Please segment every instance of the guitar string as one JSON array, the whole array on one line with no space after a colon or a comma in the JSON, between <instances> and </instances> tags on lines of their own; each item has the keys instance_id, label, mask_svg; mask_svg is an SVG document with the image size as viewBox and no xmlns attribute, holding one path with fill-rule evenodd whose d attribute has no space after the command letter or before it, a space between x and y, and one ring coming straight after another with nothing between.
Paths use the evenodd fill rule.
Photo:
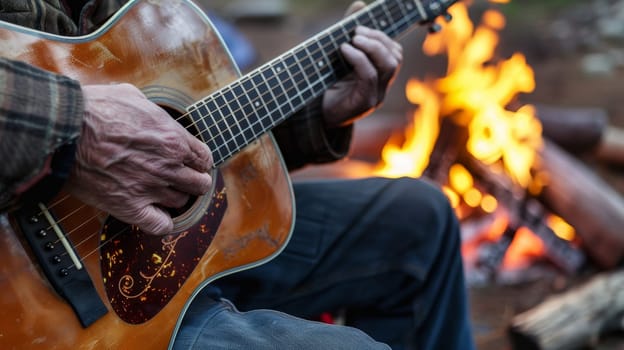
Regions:
<instances>
[{"instance_id":1,"label":"guitar string","mask_svg":"<svg viewBox=\"0 0 624 350\"><path fill-rule=\"evenodd\" d=\"M410 16L404 16L405 12L399 5L390 7L386 12L390 12L390 16L395 16L395 10L399 9L402 19L398 21L388 29L390 32L394 32L400 27L413 20L408 17ZM233 110L230 116L225 116L217 122L219 130L223 129L218 125L225 124L225 130L231 131L233 129L227 125L232 125L231 121L228 123L228 117L233 115L234 113L239 112L248 107L252 106L252 102L258 102L255 100L250 100L249 103L243 105L239 103L240 108ZM328 48L333 48L335 53L337 50L334 44L336 44L334 39L333 41L326 45L320 45L315 51L310 51L308 56L326 52ZM283 93L274 96L275 98L270 100L275 100L288 95L291 91L299 89L295 84L290 88L286 89L282 89ZM195 126L195 129L200 130L198 134L192 135L197 137L214 125L202 130L197 124L199 121L203 121L204 119L200 120L193 120L191 127ZM238 135L241 135L244 131L253 130L255 126L260 125L261 127L261 121L252 123L246 128L242 130ZM280 111L282 107L285 107L293 101L288 100L286 103L279 105L272 111L266 111L270 114ZM67 195L47 207L51 209L60 204L71 196ZM321 36L331 31L335 27L344 26L343 22L339 22L339 23L325 31L318 34L317 36ZM223 90L226 90L230 86L227 86L211 95L211 100L214 100L214 96L219 94L223 95ZM343 31L337 39L342 40L348 39L349 33L345 34ZM258 98L264 101L264 97L271 94L271 91L266 91L265 93L259 94ZM301 67L301 72L316 65L313 63ZM185 113L174 120L179 121L189 116L190 113ZM299 61L295 61L292 65L285 65L289 69L298 65L299 65ZM340 58L331 58L330 61L332 64L338 62ZM362 13L357 13L355 17L355 21L357 24L357 18ZM309 89L300 89L300 94L308 90ZM220 146L214 151L217 152L224 146ZM254 74L253 72L245 76L249 77ZM214 137L207 142L214 141L216 137ZM283 56L295 50L294 49L283 55ZM368 10L369 14L375 10ZM236 119L230 117L229 119L236 121ZM242 79L236 82L240 83ZM207 103L204 101L203 106ZM292 74L288 74L292 77ZM310 41L314 39L313 37ZM318 83L313 84L317 85Z\"/></svg>"},{"instance_id":2,"label":"guitar string","mask_svg":"<svg viewBox=\"0 0 624 350\"><path fill-rule=\"evenodd\" d=\"M359 20L357 17L365 13L357 13L353 15L353 19L348 18L338 23L309 40L313 40L317 37L328 34L333 30L340 29L341 25L343 30L335 40L333 38L328 45L319 45L318 49L312 51L308 51L309 55L305 58L320 52L324 53L327 48L330 47L335 50L325 56L329 57L333 53L337 51L336 45L336 41L344 40L345 43L349 40L350 33L345 33L344 30L345 24L354 19L355 25L360 25ZM388 28L381 28L381 30L387 30L392 33L402 26L410 22L415 22L410 16L403 16L401 20L397 21ZM82 257L81 261L87 258L94 253L98 251L101 247L128 230L132 225L128 225L127 227L113 235L98 246L96 250L91 251ZM401 8L400 0L396 6L386 7L386 9L381 8L380 11L389 12L392 17L395 10L399 9L403 15L406 12ZM210 95L210 97L200 102L204 107L208 99L214 99L216 95L221 94L236 83L233 83ZM98 218L98 216L94 215L75 228L66 235L66 237L70 237L72 233L73 233L91 221ZM284 64L288 67L286 68L291 68L299 64L302 72L309 68L315 66L315 61L308 65L300 65L300 62L296 61L291 65ZM277 96L273 96L275 100L285 95L288 96L288 93L299 88L295 84L292 87L286 90L282 89L283 93ZM250 107L255 100L250 100L248 104L242 105L239 103L240 108L232 111L232 113L228 115L232 117L235 112L241 111L244 107ZM89 235L76 245L77 247L89 240L93 237L101 233L98 231ZM83 205L57 222L60 223L72 216L80 209L85 207L87 205ZM71 196L68 195L54 202L49 208L50 209L55 206L58 205ZM286 103L279 105L272 111L268 114L272 114L289 104L293 101L287 101ZM187 112L174 120L179 121L189 116L190 112ZM332 64L337 63L342 59L340 58L331 57L329 60ZM379 9L379 7L372 7L366 12L370 16L372 11ZM227 115L216 123L223 122L227 125ZM258 98L271 94L270 90L262 94L259 94ZM197 129L201 129L197 124L198 121L193 121L192 125ZM199 134L193 135L197 137L209 128L207 128L200 131ZM283 55L291 54L298 48L291 50ZM250 128L259 124L260 122L250 124ZM379 6L384 6L382 2L376 5ZM252 72L246 76L248 77L254 74ZM317 74L321 72L316 67ZM216 137L214 137L209 141L214 141ZM373 23L378 27L373 18ZM243 80L241 79L236 82L239 83ZM73 268L73 264L67 268ZM305 89L299 92L301 94ZM231 128L226 128L227 130L231 130ZM261 71L257 68L257 72ZM370 26L370 23L365 25ZM244 129L249 131L249 128ZM301 49L301 46L297 47ZM333 70L331 74L334 74ZM322 79L322 76L318 77ZM309 87L313 89L313 86Z\"/></svg>"}]
</instances>

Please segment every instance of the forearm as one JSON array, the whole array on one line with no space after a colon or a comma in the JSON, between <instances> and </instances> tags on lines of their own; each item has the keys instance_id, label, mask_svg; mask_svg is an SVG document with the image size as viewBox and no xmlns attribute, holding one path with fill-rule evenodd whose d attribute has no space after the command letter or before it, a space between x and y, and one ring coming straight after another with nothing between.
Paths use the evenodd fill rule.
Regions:
<instances>
[{"instance_id":1,"label":"forearm","mask_svg":"<svg viewBox=\"0 0 624 350\"><path fill-rule=\"evenodd\" d=\"M76 81L35 68L26 64L0 58L0 81L3 87L0 91L0 158L2 162L0 169L0 210L4 210L9 206L15 203L19 196L25 192L50 172L51 159L57 149L72 142L79 136L82 124L83 112L83 100L80 86Z\"/></svg>"}]
</instances>

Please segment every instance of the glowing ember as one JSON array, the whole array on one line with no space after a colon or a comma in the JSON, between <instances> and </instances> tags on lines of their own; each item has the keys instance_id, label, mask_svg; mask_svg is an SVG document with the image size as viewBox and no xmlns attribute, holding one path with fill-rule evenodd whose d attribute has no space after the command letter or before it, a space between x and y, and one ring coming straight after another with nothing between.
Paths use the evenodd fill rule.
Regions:
<instances>
[{"instance_id":1,"label":"glowing ember","mask_svg":"<svg viewBox=\"0 0 624 350\"><path fill-rule=\"evenodd\" d=\"M557 236L565 240L569 241L573 241L575 238L575 231L573 227L566 222L560 217L555 215L552 215L547 218L547 223L550 228L554 231Z\"/></svg>"},{"instance_id":2,"label":"glowing ember","mask_svg":"<svg viewBox=\"0 0 624 350\"><path fill-rule=\"evenodd\" d=\"M530 230L522 226L516 233L514 238L504 259L503 264L503 268L519 268L524 267L536 258L543 256L545 252L545 247L543 241Z\"/></svg>"}]
</instances>

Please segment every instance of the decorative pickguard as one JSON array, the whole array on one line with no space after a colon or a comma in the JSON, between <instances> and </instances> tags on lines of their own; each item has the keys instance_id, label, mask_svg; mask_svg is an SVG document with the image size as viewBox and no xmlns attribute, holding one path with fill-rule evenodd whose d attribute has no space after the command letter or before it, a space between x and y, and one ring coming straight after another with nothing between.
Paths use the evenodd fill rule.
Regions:
<instances>
[{"instance_id":1,"label":"decorative pickguard","mask_svg":"<svg viewBox=\"0 0 624 350\"><path fill-rule=\"evenodd\" d=\"M107 221L102 231L100 255L103 283L112 308L123 321L133 324L139 324L149 320L165 307L190 275L210 245L219 227L227 207L227 199L222 175L217 171L215 190L211 201L203 216L188 230L176 235L156 236L143 233L136 227L130 226L111 217Z\"/></svg>"}]
</instances>

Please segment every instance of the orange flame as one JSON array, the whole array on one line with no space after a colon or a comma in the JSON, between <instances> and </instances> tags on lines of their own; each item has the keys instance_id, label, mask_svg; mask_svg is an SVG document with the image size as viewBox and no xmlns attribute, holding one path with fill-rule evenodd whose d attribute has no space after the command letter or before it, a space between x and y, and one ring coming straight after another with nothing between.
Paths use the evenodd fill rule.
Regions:
<instances>
[{"instance_id":1,"label":"orange flame","mask_svg":"<svg viewBox=\"0 0 624 350\"><path fill-rule=\"evenodd\" d=\"M511 245L510 245L503 261L503 268L519 268L525 266L534 259L544 255L546 249L543 241L530 230L522 226L516 233Z\"/></svg>"},{"instance_id":2,"label":"orange flame","mask_svg":"<svg viewBox=\"0 0 624 350\"><path fill-rule=\"evenodd\" d=\"M422 107L414 113L413 124L406 131L406 141L402 147L396 145L390 144L385 145L382 151L382 158L384 161L375 172L378 176L393 177L407 176L416 177L420 176L427 167L431 153L439 132L439 101L436 92L428 87L425 83L413 79L408 82L406 90L408 100L414 104L420 105Z\"/></svg>"}]
</instances>

